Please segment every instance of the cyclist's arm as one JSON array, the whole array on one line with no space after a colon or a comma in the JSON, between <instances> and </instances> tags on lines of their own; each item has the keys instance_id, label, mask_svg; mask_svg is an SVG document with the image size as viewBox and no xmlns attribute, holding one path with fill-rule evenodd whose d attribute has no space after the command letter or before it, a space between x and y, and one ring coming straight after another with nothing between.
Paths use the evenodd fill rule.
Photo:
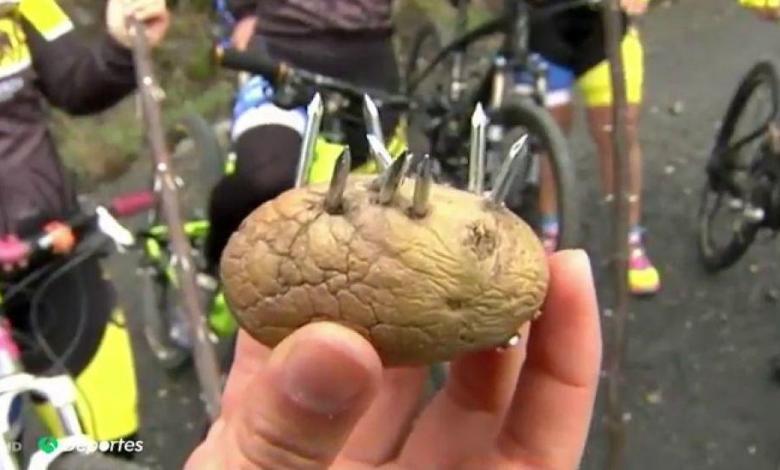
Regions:
<instances>
[{"instance_id":1,"label":"cyclist's arm","mask_svg":"<svg viewBox=\"0 0 780 470\"><path fill-rule=\"evenodd\" d=\"M245 49L255 32L257 16L256 17L257 0L228 0L226 6L236 20L236 23L231 34L231 43L237 48L242 50Z\"/></svg>"},{"instance_id":2,"label":"cyclist's arm","mask_svg":"<svg viewBox=\"0 0 780 470\"><path fill-rule=\"evenodd\" d=\"M135 89L135 73L131 50L121 45L108 34L104 34L89 45L78 37L72 22L54 0L23 0L20 7L23 28L26 36L33 66L36 72L40 90L51 104L73 114L86 114L101 111L113 105Z\"/></svg>"}]
</instances>

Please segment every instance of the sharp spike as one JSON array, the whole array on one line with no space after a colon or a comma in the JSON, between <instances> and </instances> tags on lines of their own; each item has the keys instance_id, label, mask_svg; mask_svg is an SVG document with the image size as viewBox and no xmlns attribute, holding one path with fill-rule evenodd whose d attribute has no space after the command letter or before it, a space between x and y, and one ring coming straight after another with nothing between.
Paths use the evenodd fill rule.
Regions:
<instances>
[{"instance_id":1,"label":"sharp spike","mask_svg":"<svg viewBox=\"0 0 780 470\"><path fill-rule=\"evenodd\" d=\"M364 104L363 109L364 119L367 131L367 133L375 136L380 142L384 142L382 127L378 109L374 101L368 94L364 94Z\"/></svg>"},{"instance_id":2,"label":"sharp spike","mask_svg":"<svg viewBox=\"0 0 780 470\"><path fill-rule=\"evenodd\" d=\"M520 344L521 339L520 335L514 335L505 343L499 346L498 349L501 350L505 350L516 346Z\"/></svg>"},{"instance_id":3,"label":"sharp spike","mask_svg":"<svg viewBox=\"0 0 780 470\"><path fill-rule=\"evenodd\" d=\"M413 201L411 212L414 217L424 217L428 212L428 204L432 182L432 162L430 156L426 154L423 158L418 167L416 179L414 188Z\"/></svg>"},{"instance_id":4,"label":"sharp spike","mask_svg":"<svg viewBox=\"0 0 780 470\"><path fill-rule=\"evenodd\" d=\"M469 166L469 174L468 191L481 195L483 191L485 168L486 138L487 117L480 102L478 103L472 116L471 125L471 136Z\"/></svg>"},{"instance_id":5,"label":"sharp spike","mask_svg":"<svg viewBox=\"0 0 780 470\"><path fill-rule=\"evenodd\" d=\"M296 172L295 187L297 188L305 186L308 182L308 175L314 155L314 149L324 111L321 95L317 92L307 108L307 119L302 141L298 164Z\"/></svg>"},{"instance_id":6,"label":"sharp spike","mask_svg":"<svg viewBox=\"0 0 780 470\"><path fill-rule=\"evenodd\" d=\"M521 168L520 161L525 161L528 155L527 134L518 139L512 146L507 156L500 169L489 197L492 203L499 205L503 204L519 168Z\"/></svg>"},{"instance_id":7,"label":"sharp spike","mask_svg":"<svg viewBox=\"0 0 780 470\"><path fill-rule=\"evenodd\" d=\"M381 184L379 190L379 203L384 205L390 203L393 199L403 178L409 153L404 153L394 160L390 166L381 177Z\"/></svg>"},{"instance_id":8,"label":"sharp spike","mask_svg":"<svg viewBox=\"0 0 780 470\"><path fill-rule=\"evenodd\" d=\"M347 147L338 158L335 164L333 175L331 179L329 189L325 198L325 211L331 214L340 212L343 208L343 197L351 167L351 152Z\"/></svg>"},{"instance_id":9,"label":"sharp spike","mask_svg":"<svg viewBox=\"0 0 780 470\"><path fill-rule=\"evenodd\" d=\"M390 168L393 162L393 158L383 143L377 136L368 133L367 137L369 144L370 150L380 169L383 172Z\"/></svg>"}]
</instances>

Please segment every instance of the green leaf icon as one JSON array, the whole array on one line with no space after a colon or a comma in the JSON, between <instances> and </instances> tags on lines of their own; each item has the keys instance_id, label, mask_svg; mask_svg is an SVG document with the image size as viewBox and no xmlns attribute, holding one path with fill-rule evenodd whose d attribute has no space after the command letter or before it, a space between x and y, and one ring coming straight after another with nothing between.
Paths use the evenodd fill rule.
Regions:
<instances>
[{"instance_id":1,"label":"green leaf icon","mask_svg":"<svg viewBox=\"0 0 780 470\"><path fill-rule=\"evenodd\" d=\"M58 441L56 438L49 436L44 436L39 438L37 442L39 449L46 453L50 453L56 450L58 446Z\"/></svg>"}]
</instances>

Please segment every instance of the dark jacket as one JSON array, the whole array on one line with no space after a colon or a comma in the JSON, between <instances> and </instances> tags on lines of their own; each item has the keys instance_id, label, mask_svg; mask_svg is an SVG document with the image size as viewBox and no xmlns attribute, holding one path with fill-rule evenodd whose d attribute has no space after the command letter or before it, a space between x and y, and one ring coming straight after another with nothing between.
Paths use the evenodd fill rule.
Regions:
<instances>
[{"instance_id":1,"label":"dark jacket","mask_svg":"<svg viewBox=\"0 0 780 470\"><path fill-rule=\"evenodd\" d=\"M392 0L228 0L229 7L237 18L256 13L258 17L258 29L261 34L268 36L304 36L322 34L388 34L392 28Z\"/></svg>"},{"instance_id":2,"label":"dark jacket","mask_svg":"<svg viewBox=\"0 0 780 470\"><path fill-rule=\"evenodd\" d=\"M75 200L73 189L67 180L47 124L47 103L75 115L81 115L101 111L115 104L135 89L135 76L131 52L106 35L89 45L78 38L71 21L54 0L23 0L16 13L0 19L0 234L17 233L21 221L54 219L74 208Z\"/></svg>"}]
</instances>

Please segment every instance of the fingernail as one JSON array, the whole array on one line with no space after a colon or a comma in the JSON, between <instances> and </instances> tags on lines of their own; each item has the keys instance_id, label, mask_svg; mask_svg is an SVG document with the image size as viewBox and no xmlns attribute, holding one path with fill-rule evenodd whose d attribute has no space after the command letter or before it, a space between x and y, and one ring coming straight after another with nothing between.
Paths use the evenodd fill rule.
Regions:
<instances>
[{"instance_id":1,"label":"fingernail","mask_svg":"<svg viewBox=\"0 0 780 470\"><path fill-rule=\"evenodd\" d=\"M337 345L324 342L318 344L295 344L283 363L282 382L283 390L292 401L303 408L314 413L330 415L341 413L355 405L368 389L370 381L370 372L345 349L341 348Z\"/></svg>"},{"instance_id":2,"label":"fingernail","mask_svg":"<svg viewBox=\"0 0 780 470\"><path fill-rule=\"evenodd\" d=\"M592 268L590 258L586 251L583 249L574 249L573 251L575 255L579 258L578 262L584 267L586 267L589 272Z\"/></svg>"}]
</instances>

